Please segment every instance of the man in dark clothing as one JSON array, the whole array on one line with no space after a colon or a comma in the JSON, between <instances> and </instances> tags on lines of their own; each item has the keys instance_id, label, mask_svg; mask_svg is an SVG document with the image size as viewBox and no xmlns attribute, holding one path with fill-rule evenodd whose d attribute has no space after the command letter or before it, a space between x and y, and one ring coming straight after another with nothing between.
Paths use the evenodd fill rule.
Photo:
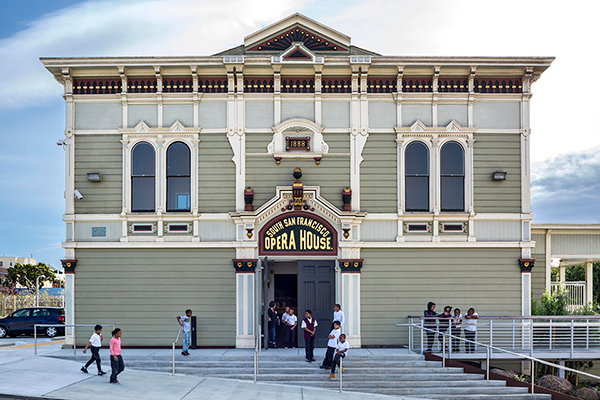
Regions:
<instances>
[{"instance_id":1,"label":"man in dark clothing","mask_svg":"<svg viewBox=\"0 0 600 400\"><path fill-rule=\"evenodd\" d=\"M424 311L424 317L434 317L430 318L424 320L424 328L428 328L430 330L425 330L428 339L427 341L428 343L426 352L432 352L432 347L435 339L436 333L437 318L438 314L434 311L436 304L430 301L427 306L427 310Z\"/></svg>"},{"instance_id":2,"label":"man in dark clothing","mask_svg":"<svg viewBox=\"0 0 600 400\"><path fill-rule=\"evenodd\" d=\"M305 347L306 362L314 362L314 345L316 328L318 325L316 319L312 318L312 314L311 310L305 310L305 317L302 322L301 327L304 331Z\"/></svg>"},{"instance_id":3,"label":"man in dark clothing","mask_svg":"<svg viewBox=\"0 0 600 400\"><path fill-rule=\"evenodd\" d=\"M276 328L278 324L278 319L277 312L275 309L276 302L272 301L269 303L268 318L269 342L269 346L276 349Z\"/></svg>"},{"instance_id":4,"label":"man in dark clothing","mask_svg":"<svg viewBox=\"0 0 600 400\"><path fill-rule=\"evenodd\" d=\"M439 320L439 324L438 328L439 334L438 339L442 348L443 346L444 334L447 332L450 326L452 317L451 313L452 307L450 306L446 306L443 313L438 315ZM446 348L449 346L450 340L449 338L446 338Z\"/></svg>"}]
</instances>

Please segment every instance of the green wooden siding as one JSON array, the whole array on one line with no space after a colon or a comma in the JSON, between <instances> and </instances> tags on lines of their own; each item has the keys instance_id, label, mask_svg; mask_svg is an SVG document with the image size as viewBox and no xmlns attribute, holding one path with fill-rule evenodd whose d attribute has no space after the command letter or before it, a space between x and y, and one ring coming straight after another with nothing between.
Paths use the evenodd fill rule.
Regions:
<instances>
[{"instance_id":1,"label":"green wooden siding","mask_svg":"<svg viewBox=\"0 0 600 400\"><path fill-rule=\"evenodd\" d=\"M235 257L235 249L111 249L99 250L77 249L76 256L78 260L75 282L75 320L77 324L113 323L123 330L123 346L170 346L177 335L179 327L175 318L189 308L193 310L198 319L198 346L235 346L236 305L235 272L230 261ZM92 328L77 328L77 346L84 346L92 332ZM106 346L110 336L109 327L104 332Z\"/></svg>"},{"instance_id":2,"label":"green wooden siding","mask_svg":"<svg viewBox=\"0 0 600 400\"><path fill-rule=\"evenodd\" d=\"M362 152L363 161L360 167L360 183L361 211L376 213L397 213L397 158L396 133L371 133Z\"/></svg>"},{"instance_id":3,"label":"green wooden siding","mask_svg":"<svg viewBox=\"0 0 600 400\"><path fill-rule=\"evenodd\" d=\"M545 292L545 285L546 269L545 264L546 260L545 247L545 234L532 234L532 240L536 242L536 246L532 251L532 258L536 259L535 266L532 271L532 298L539 302L543 293Z\"/></svg>"},{"instance_id":4,"label":"green wooden siding","mask_svg":"<svg viewBox=\"0 0 600 400\"><path fill-rule=\"evenodd\" d=\"M84 198L75 202L75 212L79 214L113 214L122 212L122 147L120 135L75 135L75 188L81 192ZM89 182L86 174L91 172L100 172L103 178L101 182Z\"/></svg>"},{"instance_id":5,"label":"green wooden siding","mask_svg":"<svg viewBox=\"0 0 600 400\"><path fill-rule=\"evenodd\" d=\"M273 138L272 134L252 133L247 135L246 146L246 153L259 153L265 155L246 155L246 186L252 187L254 191L254 205L256 209L276 195L276 186L291 186L294 181L292 174L295 167L301 167L303 174L301 180L305 186L320 186L321 196L339 208L343 206L341 194L343 188L350 185L350 156L337 156L325 154L318 167L313 159L283 159L278 167L272 155L266 155L266 148ZM332 133L324 135L324 140L330 145L329 153L350 153L349 134L336 134Z\"/></svg>"},{"instance_id":6,"label":"green wooden siding","mask_svg":"<svg viewBox=\"0 0 600 400\"><path fill-rule=\"evenodd\" d=\"M199 211L202 213L219 213L235 211L235 199L236 169L233 160L233 152L226 134L220 133L203 134L203 132L200 136L200 140L198 152L198 189Z\"/></svg>"},{"instance_id":7,"label":"green wooden siding","mask_svg":"<svg viewBox=\"0 0 600 400\"><path fill-rule=\"evenodd\" d=\"M520 250L516 249L362 249L361 256L364 260L361 276L361 324L362 344L367 346L408 344L407 330L395 327L394 324L407 323L407 315L422 315L429 301L436 302L438 313L447 305L460 308L464 313L470 307L474 307L480 315L521 315L521 273L517 261L520 256Z\"/></svg>"},{"instance_id":8,"label":"green wooden siding","mask_svg":"<svg viewBox=\"0 0 600 400\"><path fill-rule=\"evenodd\" d=\"M521 164L520 135L512 134L487 134L475 133L473 173L474 177L474 208L477 213L521 213ZM507 179L503 181L492 181L491 174L495 171L507 171Z\"/></svg>"}]
</instances>

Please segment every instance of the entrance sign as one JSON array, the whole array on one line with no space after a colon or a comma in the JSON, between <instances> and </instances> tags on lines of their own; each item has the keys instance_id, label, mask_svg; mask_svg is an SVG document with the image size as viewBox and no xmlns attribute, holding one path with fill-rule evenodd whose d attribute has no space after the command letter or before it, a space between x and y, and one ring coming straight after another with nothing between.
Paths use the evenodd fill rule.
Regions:
<instances>
[{"instance_id":1,"label":"entrance sign","mask_svg":"<svg viewBox=\"0 0 600 400\"><path fill-rule=\"evenodd\" d=\"M294 212L281 215L266 223L259 233L259 251L261 255L300 255L304 256L319 255L337 256L337 249L338 245L337 236L337 231L326 221L322 218L310 213L302 212Z\"/></svg>"}]
</instances>

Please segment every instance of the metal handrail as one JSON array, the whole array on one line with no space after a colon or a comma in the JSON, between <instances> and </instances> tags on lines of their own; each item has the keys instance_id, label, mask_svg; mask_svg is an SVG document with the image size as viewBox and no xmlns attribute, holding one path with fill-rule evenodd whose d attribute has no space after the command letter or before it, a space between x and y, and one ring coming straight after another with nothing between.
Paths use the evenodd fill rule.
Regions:
<instances>
[{"instance_id":1,"label":"metal handrail","mask_svg":"<svg viewBox=\"0 0 600 400\"><path fill-rule=\"evenodd\" d=\"M497 347L474 341L447 333L440 333L436 330L426 328L416 324L395 324L396 327L408 326L412 328L416 327L420 329L444 335L443 336L443 342L442 363L445 368L445 352L446 336L453 339L458 339L462 341L485 347L486 349L486 379L489 380L490 366L490 350L495 350L503 352L531 361L531 393L534 393L535 373L535 362L543 364L566 371L572 372L592 378L596 380L600 380L600 376L598 376L556 364L523 354L514 352ZM408 351L410 355L412 351L412 340L409 339L409 346Z\"/></svg>"},{"instance_id":2,"label":"metal handrail","mask_svg":"<svg viewBox=\"0 0 600 400\"><path fill-rule=\"evenodd\" d=\"M172 375L176 374L175 373L175 347L177 342L178 342L180 335L182 331L182 327L180 327L176 338L172 345L172 352L173 350L172 357Z\"/></svg>"},{"instance_id":3,"label":"metal handrail","mask_svg":"<svg viewBox=\"0 0 600 400\"><path fill-rule=\"evenodd\" d=\"M485 316L479 315L477 319L494 320L600 320L600 315L579 315L557 316ZM454 314L449 318L443 318L432 316L417 316L409 315L408 318L424 320L455 319ZM463 320L465 319L463 315Z\"/></svg>"},{"instance_id":4,"label":"metal handrail","mask_svg":"<svg viewBox=\"0 0 600 400\"><path fill-rule=\"evenodd\" d=\"M95 327L97 324L34 324L34 355L37 355L37 327L91 327ZM76 355L76 337L75 330L73 330L73 354ZM105 326L110 326L114 329L116 325L112 324L99 324Z\"/></svg>"}]
</instances>

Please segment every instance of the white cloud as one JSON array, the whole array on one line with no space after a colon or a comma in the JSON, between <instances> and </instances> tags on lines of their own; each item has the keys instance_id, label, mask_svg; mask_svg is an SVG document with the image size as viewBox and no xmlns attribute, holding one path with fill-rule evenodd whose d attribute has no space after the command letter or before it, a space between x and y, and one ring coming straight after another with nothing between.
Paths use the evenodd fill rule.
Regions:
<instances>
[{"instance_id":1,"label":"white cloud","mask_svg":"<svg viewBox=\"0 0 600 400\"><path fill-rule=\"evenodd\" d=\"M107 0L103 1L88 1L45 16L33 22L24 30L9 38L0 40L0 59L4 60L0 67L0 107L15 108L41 104L50 97L60 96L61 88L39 62L38 57L91 56L181 55L208 55L242 43L244 36L291 13L304 6L309 1L229 0L212 1L206 0L183 0L125 1Z\"/></svg>"}]
</instances>

